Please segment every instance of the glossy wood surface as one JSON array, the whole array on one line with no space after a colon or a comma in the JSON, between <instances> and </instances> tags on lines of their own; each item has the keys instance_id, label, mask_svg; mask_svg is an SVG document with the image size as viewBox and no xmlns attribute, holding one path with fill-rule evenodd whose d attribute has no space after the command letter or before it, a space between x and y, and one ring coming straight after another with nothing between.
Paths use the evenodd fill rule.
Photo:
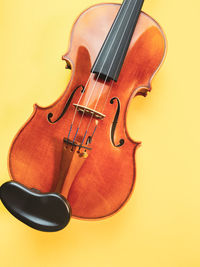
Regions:
<instances>
[{"instance_id":1,"label":"glossy wood surface","mask_svg":"<svg viewBox=\"0 0 200 267\"><path fill-rule=\"evenodd\" d=\"M126 114L130 99L139 94L146 95L147 91L151 90L150 82L161 63L165 53L165 41L163 33L157 23L146 14L141 13L118 82L110 89L111 82L106 83L98 104L97 101L104 82L99 80L97 84L93 73L85 92L79 104L87 105L91 108L96 108L99 112L103 112L107 116L102 120L93 119L88 130L88 135L92 134L94 127L98 124L91 146L92 150L88 152L88 157L84 161L78 172L69 183L69 177L65 181L60 193L67 198L72 208L72 213L74 217L90 219L101 218L112 214L119 210L127 200L132 192L135 180L135 152L138 144L130 139L126 126ZM30 188L35 188L44 192L52 192L56 190L62 172L61 165L63 157L63 138L68 136L69 131L75 109L72 103L78 103L81 89L77 90L67 111L61 119L54 124L49 123L47 117L49 113L53 113L52 121L58 118L62 112L71 94L77 86L86 84L89 77L91 68L118 11L120 5L114 4L101 4L84 11L73 26L69 52L62 57L72 69L72 75L71 80L64 94L53 104L45 109L36 105L32 116L16 136L11 147L9 157L9 167L12 178ZM117 101L111 104L109 100L115 97L119 97L121 109L114 137L116 144L122 137L125 141L124 145L115 148L111 141L111 128L117 107ZM90 116L84 116L76 141L81 142L90 120ZM70 138L74 137L82 115L77 112L71 133ZM77 163L75 158L71 167L73 173Z\"/></svg>"}]
</instances>

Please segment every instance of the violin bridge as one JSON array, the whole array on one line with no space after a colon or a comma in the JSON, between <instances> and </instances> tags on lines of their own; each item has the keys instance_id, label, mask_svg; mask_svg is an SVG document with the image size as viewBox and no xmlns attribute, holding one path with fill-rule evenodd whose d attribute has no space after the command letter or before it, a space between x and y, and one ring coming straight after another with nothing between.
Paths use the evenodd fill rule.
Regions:
<instances>
[{"instance_id":1,"label":"violin bridge","mask_svg":"<svg viewBox=\"0 0 200 267\"><path fill-rule=\"evenodd\" d=\"M106 117L105 116L104 114L97 111L89 108L85 106L77 104L73 104L79 112L81 112L87 114L85 115L90 114L94 116L94 118L98 119L102 119Z\"/></svg>"}]
</instances>

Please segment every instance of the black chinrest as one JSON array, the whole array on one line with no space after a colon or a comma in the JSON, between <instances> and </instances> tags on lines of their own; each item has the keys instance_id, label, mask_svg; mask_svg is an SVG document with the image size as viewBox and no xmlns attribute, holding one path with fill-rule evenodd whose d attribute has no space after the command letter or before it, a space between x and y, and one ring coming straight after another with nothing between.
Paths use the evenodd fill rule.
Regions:
<instances>
[{"instance_id":1,"label":"black chinrest","mask_svg":"<svg viewBox=\"0 0 200 267\"><path fill-rule=\"evenodd\" d=\"M41 193L34 189L29 189L19 183L12 181L10 181L3 184L0 188L0 198L2 202L11 214L24 223L33 228L41 231L52 232L60 230L64 228L69 222L71 215L71 210L70 206L63 196L56 193Z\"/></svg>"}]
</instances>

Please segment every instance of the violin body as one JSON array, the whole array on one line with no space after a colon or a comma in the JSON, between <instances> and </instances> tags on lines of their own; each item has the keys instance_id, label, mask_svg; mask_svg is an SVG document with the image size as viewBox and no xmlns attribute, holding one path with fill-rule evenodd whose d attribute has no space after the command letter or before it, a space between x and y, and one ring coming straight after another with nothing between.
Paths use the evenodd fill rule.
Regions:
<instances>
[{"instance_id":1,"label":"violin body","mask_svg":"<svg viewBox=\"0 0 200 267\"><path fill-rule=\"evenodd\" d=\"M63 195L71 205L73 217L87 219L96 219L112 215L122 207L130 196L134 186L136 170L135 163L135 151L139 144L132 140L127 130L126 119L127 110L131 99L140 94L146 96L147 92L151 90L151 80L158 69L165 54L165 40L163 32L157 23L145 13L141 13L124 62L119 79L110 89L110 82L106 83L100 99L96 108L104 114L105 118L90 120L90 116L85 116L82 120L82 113L77 112L71 132L71 136L75 135L81 119L81 126L77 135L77 141L81 142L89 122L91 124L88 130L91 136L94 129L98 124L87 158L83 157L80 164L80 158L65 153L65 146L62 138L67 138L75 109L74 104L78 103L83 87L87 83L92 65L94 62L119 9L120 5L116 4L101 4L92 7L83 12L73 26L69 51L62 57L67 63L67 67L72 69L71 79L63 95L49 107L43 108L35 104L33 114L16 136L10 149L9 158L9 168L12 179L30 188L35 188L43 192L53 192L57 191ZM99 98L99 92L104 82L100 80L96 84L95 73L91 78L80 102L82 106L86 105L88 95L92 95L89 104L89 108L94 109L96 103ZM60 179L62 183L58 186Z\"/></svg>"}]
</instances>

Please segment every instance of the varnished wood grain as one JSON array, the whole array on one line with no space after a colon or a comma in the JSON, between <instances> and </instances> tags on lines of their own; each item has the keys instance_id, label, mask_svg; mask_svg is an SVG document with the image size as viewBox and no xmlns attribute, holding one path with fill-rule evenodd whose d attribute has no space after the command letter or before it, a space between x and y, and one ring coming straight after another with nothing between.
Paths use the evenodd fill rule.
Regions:
<instances>
[{"instance_id":1,"label":"varnished wood grain","mask_svg":"<svg viewBox=\"0 0 200 267\"><path fill-rule=\"evenodd\" d=\"M113 87L109 92L110 83L106 83L100 101L97 106L97 110L101 113L105 100L107 100L104 111L106 117L100 121L91 146L92 150L75 177L69 191L67 180L60 193L68 199L72 209L73 217L92 219L108 216L119 210L129 198L134 186L136 169L135 164L135 152L138 145L129 136L126 125L126 114L130 99L138 94L144 94L151 90L150 81L162 62L165 52L165 42L163 33L157 23L146 14L141 13L138 23L129 48L118 82ZM118 4L101 4L93 7L85 11L77 20L73 28L69 52L62 57L72 67L72 75L71 80L64 94L53 104L45 109L36 105L32 116L16 136L10 149L9 162L10 173L13 179L31 188L36 188L44 192L55 191L60 175L60 168L63 146L63 138L67 137L75 110L73 104L78 102L80 95L80 90L76 92L72 102L64 116L56 124L50 124L47 119L49 112L53 113L53 119L59 117L70 95L78 85L85 85L90 75L90 70L119 8ZM90 95L89 107L94 108L103 84L102 80L95 84L95 76L93 74L80 103L85 106ZM124 145L120 147L114 147L110 138L111 127L116 111L117 103L110 104L110 99L118 96L121 106L120 114L114 137L117 143L122 137L125 141ZM84 116L76 141L81 141L91 117ZM73 138L82 115L78 113L75 120L71 134ZM93 119L89 129L89 135L93 132L97 122Z\"/></svg>"}]
</instances>

